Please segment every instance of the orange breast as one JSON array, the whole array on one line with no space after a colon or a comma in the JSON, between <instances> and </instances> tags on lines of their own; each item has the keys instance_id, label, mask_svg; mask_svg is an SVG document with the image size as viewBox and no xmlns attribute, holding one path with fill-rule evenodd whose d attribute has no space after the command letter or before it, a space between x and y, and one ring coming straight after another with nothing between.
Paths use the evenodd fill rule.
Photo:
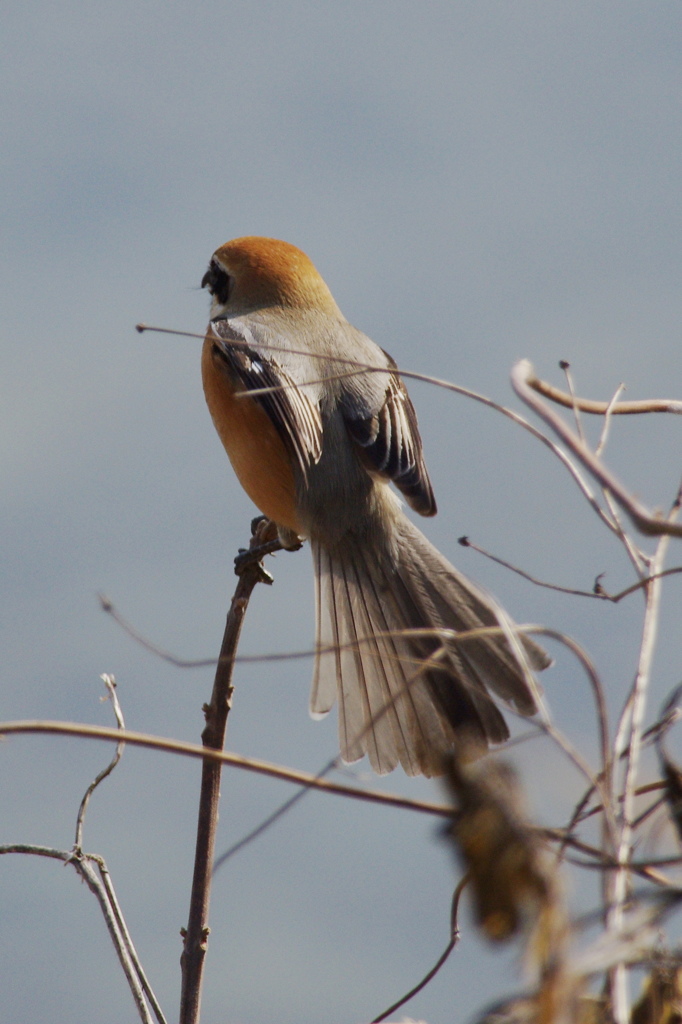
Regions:
<instances>
[{"instance_id":1,"label":"orange breast","mask_svg":"<svg viewBox=\"0 0 682 1024\"><path fill-rule=\"evenodd\" d=\"M215 426L235 472L243 488L262 513L276 522L298 533L302 532L296 512L295 481L288 452L270 419L257 402L247 397L237 398L234 393L236 385L230 378L223 363L214 353L214 341L207 335L202 352L202 374L205 397Z\"/></svg>"}]
</instances>

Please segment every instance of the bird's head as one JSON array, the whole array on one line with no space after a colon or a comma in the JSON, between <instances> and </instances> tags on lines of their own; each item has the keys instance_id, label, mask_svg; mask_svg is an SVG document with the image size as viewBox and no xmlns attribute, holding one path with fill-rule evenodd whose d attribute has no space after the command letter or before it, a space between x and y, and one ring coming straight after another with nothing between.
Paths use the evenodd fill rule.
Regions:
<instances>
[{"instance_id":1,"label":"bird's head","mask_svg":"<svg viewBox=\"0 0 682 1024\"><path fill-rule=\"evenodd\" d=\"M267 307L283 307L291 309L316 309L335 316L340 316L340 312L326 284L307 255L291 244L274 239L251 236L236 239L225 244L215 251L201 283L203 288L207 286L213 298L211 317L232 316Z\"/></svg>"}]
</instances>

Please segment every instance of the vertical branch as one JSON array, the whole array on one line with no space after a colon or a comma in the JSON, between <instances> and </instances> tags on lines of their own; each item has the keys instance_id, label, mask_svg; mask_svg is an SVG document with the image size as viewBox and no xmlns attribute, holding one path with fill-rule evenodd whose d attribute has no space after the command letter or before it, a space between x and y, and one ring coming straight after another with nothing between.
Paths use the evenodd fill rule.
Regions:
<instances>
[{"instance_id":1,"label":"vertical branch","mask_svg":"<svg viewBox=\"0 0 682 1024\"><path fill-rule=\"evenodd\" d=\"M181 957L182 981L180 1024L197 1024L199 1019L203 973L209 929L208 922L212 871L220 791L221 764L210 760L203 761L194 869L188 924L184 936L183 952ZM249 552L244 553L237 560L236 569L239 579L228 614L210 702L205 708L206 725L202 735L203 746L222 751L233 689L232 678L235 654L251 593L258 582L272 583L272 578L264 569L260 560L264 554L281 549L278 542L262 543L264 531L270 524L265 520L255 520Z\"/></svg>"},{"instance_id":2,"label":"vertical branch","mask_svg":"<svg viewBox=\"0 0 682 1024\"><path fill-rule=\"evenodd\" d=\"M653 578L646 585L645 592L646 598L642 637L636 674L630 699L630 737L626 755L620 834L616 857L619 866L613 880L611 907L608 916L608 927L618 932L622 926L630 876L628 867L634 836L634 802L641 750L646 699L650 677L658 625L662 580L660 576L664 557L668 546L669 537L662 537L648 568ZM628 1024L630 1013L627 985L627 968L622 962L615 969L611 978L611 992L613 1015L617 1024Z\"/></svg>"}]
</instances>

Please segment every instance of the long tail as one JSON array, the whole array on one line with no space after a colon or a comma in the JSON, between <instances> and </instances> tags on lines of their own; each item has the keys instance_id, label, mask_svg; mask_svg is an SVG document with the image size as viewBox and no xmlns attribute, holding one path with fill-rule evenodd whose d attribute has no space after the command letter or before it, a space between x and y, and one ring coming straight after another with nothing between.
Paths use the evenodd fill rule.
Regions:
<instances>
[{"instance_id":1,"label":"long tail","mask_svg":"<svg viewBox=\"0 0 682 1024\"><path fill-rule=\"evenodd\" d=\"M504 612L491 599L452 566L405 516L397 524L395 555L380 556L350 534L333 554L312 540L315 573L318 650L311 699L311 713L318 718L328 713L338 695L341 756L347 762L357 761L366 751L373 769L383 775L400 763L408 774L440 775L443 755L459 742L481 749L509 738L508 728L489 691L495 693L524 715L533 715L537 709L528 668L541 669L552 663L542 648L525 639L514 654L505 637L449 645L438 638L400 635L403 630L443 629L461 631L510 623Z\"/></svg>"}]
</instances>

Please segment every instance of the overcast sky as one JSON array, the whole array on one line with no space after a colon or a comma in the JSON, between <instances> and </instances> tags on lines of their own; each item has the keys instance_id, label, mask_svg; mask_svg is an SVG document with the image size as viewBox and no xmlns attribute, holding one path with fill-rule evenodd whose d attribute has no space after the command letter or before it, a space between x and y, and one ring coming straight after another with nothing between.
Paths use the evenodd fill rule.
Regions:
<instances>
[{"instance_id":1,"label":"overcast sky","mask_svg":"<svg viewBox=\"0 0 682 1024\"><path fill-rule=\"evenodd\" d=\"M570 360L580 393L608 399L622 380L630 397L680 397L682 10L678 3L493 2L157 2L6 3L0 16L2 46L0 458L2 462L1 719L51 718L113 724L98 674L114 673L128 727L198 741L212 672L174 670L137 646L97 607L100 590L146 635L184 658L216 655L233 584L232 558L247 541L254 508L236 484L203 402L197 340L134 332L136 321L201 332L209 299L198 287L213 250L232 237L255 233L286 239L309 252L348 318L408 368L455 381L518 407L509 387L509 368L522 356L560 385L559 359ZM311 795L231 864L216 878L203 1019L238 1024L356 1024L370 1020L424 974L447 942L450 895L458 875L431 819ZM411 385L441 514L423 529L461 569L491 587L518 621L541 621L572 634L592 652L615 708L632 680L641 614L640 599L615 607L549 595L456 545L462 533L540 577L587 590L601 571L613 591L633 581L627 559L544 448L490 410L425 385ZM180 928L187 920L198 765L131 749L91 802L84 845L107 859L141 957L171 1021L178 1015ZM136 1018L92 895L69 869L36 859L5 857L0 862L0 985L6 1021L58 1020L104 1024ZM109 754L102 744L16 737L0 748L0 840L70 847L79 799ZM238 752L316 772L337 750L335 714L320 724L308 719L309 662L240 666L227 739ZM518 984L516 951L492 952L478 942L465 912L463 942L439 976L404 1012L433 1024L457 1024ZM308 649L313 641L312 575L307 550L269 561L276 585L255 592L241 648L248 654ZM619 474L651 507L669 505L679 480L679 421L615 422L606 456ZM590 692L574 662L558 650L542 682L557 720L590 759L595 755ZM576 792L575 777L554 749L536 741L517 754L537 817L558 824ZM284 784L227 772L218 848L226 848L291 794ZM679 582L669 582L651 710L680 679ZM438 783L406 779L399 770L381 784L390 790L438 801ZM352 771L372 782L364 762Z\"/></svg>"}]
</instances>

